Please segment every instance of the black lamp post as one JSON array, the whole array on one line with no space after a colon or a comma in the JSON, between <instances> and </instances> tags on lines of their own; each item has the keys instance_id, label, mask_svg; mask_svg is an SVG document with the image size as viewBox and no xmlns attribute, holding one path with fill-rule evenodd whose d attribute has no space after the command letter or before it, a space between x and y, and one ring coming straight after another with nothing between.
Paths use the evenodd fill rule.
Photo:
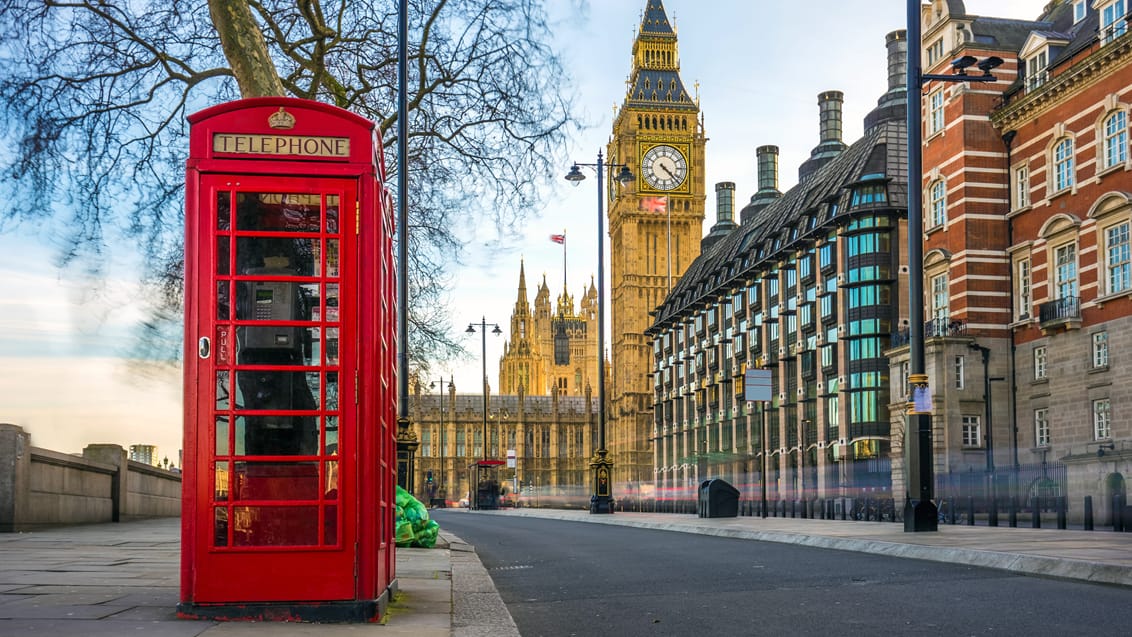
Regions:
<instances>
[{"instance_id":1,"label":"black lamp post","mask_svg":"<svg viewBox=\"0 0 1132 637\"><path fill-rule=\"evenodd\" d=\"M634 180L634 176L625 164L603 164L603 155L599 149L596 164L575 163L565 178L576 186L586 177L579 168L583 166L595 168L597 178L598 298L598 331L597 340L599 360L598 379L598 448L590 464L593 474L593 490L590 510L591 514L613 514L613 503L611 487L611 474L613 463L607 458L608 452L605 446L605 423L606 413L604 362L604 334L605 330L604 311L605 288L604 269L604 201L603 180L606 169L621 168L615 178L620 185L626 186Z\"/></svg>"},{"instance_id":2,"label":"black lamp post","mask_svg":"<svg viewBox=\"0 0 1132 637\"><path fill-rule=\"evenodd\" d=\"M909 347L910 367L909 382L913 390L913 404L909 407L905 452L907 486L904 531L909 532L938 532L938 511L934 502L934 486L931 412L926 405L918 404L917 397L931 397L924 358L923 257L922 198L922 135L921 88L927 81L960 82L993 82L998 80L990 71L1003 63L1001 58L989 57L981 61L972 56L964 56L952 61L953 75L934 75L921 73L921 16L922 0L907 0L906 8L907 34L907 115L908 155L907 214L909 279ZM968 75L966 71L973 65L982 71L983 75Z\"/></svg>"},{"instance_id":3,"label":"black lamp post","mask_svg":"<svg viewBox=\"0 0 1132 637\"><path fill-rule=\"evenodd\" d=\"M439 404L439 447L440 451L439 456L439 481L440 485L438 491L441 500L446 503L441 506L446 506L447 496L447 487L445 466L446 444L446 414L444 410L444 383L442 375L438 382L430 383L430 388L434 387L438 389ZM451 391L454 387L454 379L450 379L447 390Z\"/></svg>"},{"instance_id":4,"label":"black lamp post","mask_svg":"<svg viewBox=\"0 0 1132 637\"><path fill-rule=\"evenodd\" d=\"M498 324L486 324L486 318L481 318L480 329L481 337L482 383L481 387L482 393L482 442L483 446L482 463L477 463L477 467L486 466L486 461L488 457L487 418L487 387L486 364L486 334L488 325L493 327L492 333L498 335L502 333ZM477 469L476 497L473 499L476 509L480 509L480 477ZM476 334L475 324L470 323L465 333Z\"/></svg>"}]
</instances>

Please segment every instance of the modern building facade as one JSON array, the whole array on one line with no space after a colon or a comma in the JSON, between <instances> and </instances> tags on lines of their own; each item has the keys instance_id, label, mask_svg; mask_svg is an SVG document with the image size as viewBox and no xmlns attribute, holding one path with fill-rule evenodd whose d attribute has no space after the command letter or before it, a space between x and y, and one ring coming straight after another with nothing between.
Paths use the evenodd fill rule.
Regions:
<instances>
[{"instance_id":1,"label":"modern building facade","mask_svg":"<svg viewBox=\"0 0 1132 637\"><path fill-rule=\"evenodd\" d=\"M597 291L593 281L584 290L577 306L564 281L562 293L552 303L550 290L544 276L536 291L533 305L528 301L525 271L525 265L521 263L516 301L512 311L509 334L499 365L499 387L502 395L550 396L553 389L561 396L582 396L588 391L597 391L596 375L599 369L597 345Z\"/></svg>"},{"instance_id":2,"label":"modern building facade","mask_svg":"<svg viewBox=\"0 0 1132 637\"><path fill-rule=\"evenodd\" d=\"M615 114L611 139L605 151L609 164L628 163L637 177L635 183L620 189L615 180L609 178L608 217L610 243L611 345L607 446L613 464L614 482L625 488L653 477L653 451L649 448L653 425L653 392L648 375L652 365L650 338L645 334L652 321L650 314L662 302L700 252L706 196L704 164L705 134L697 97L690 95L681 79L677 35L660 0L648 0L632 50L632 62L625 98ZM663 210L645 209L642 198L666 197Z\"/></svg>"},{"instance_id":3,"label":"modern building facade","mask_svg":"<svg viewBox=\"0 0 1132 637\"><path fill-rule=\"evenodd\" d=\"M717 222L703 242L703 251L657 309L648 333L651 343L654 467L661 493L685 499L705 477L723 477L741 486L746 498L765 484L769 500L788 500L890 492L893 430L889 415L889 364L885 352L907 309L906 224L905 32L897 31L888 36L889 87L865 122L865 136L848 146L841 141L841 93L833 90L819 95L820 142L800 168L798 185L781 195L777 189L777 148L768 145L758 148L759 189L734 223L733 184L717 184ZM747 369L767 370L771 379L771 401L748 404L743 395L743 377Z\"/></svg>"}]
</instances>

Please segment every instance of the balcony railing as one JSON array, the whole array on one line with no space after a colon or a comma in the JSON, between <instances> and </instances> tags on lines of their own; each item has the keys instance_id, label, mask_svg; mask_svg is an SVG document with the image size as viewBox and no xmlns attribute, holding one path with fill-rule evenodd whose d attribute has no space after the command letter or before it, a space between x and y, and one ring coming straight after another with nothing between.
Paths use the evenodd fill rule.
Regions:
<instances>
[{"instance_id":1,"label":"balcony railing","mask_svg":"<svg viewBox=\"0 0 1132 637\"><path fill-rule=\"evenodd\" d=\"M1079 322L1081 317L1080 312L1079 296L1067 296L1039 305L1039 317L1040 323L1043 328L1065 323Z\"/></svg>"},{"instance_id":2,"label":"balcony railing","mask_svg":"<svg viewBox=\"0 0 1132 637\"><path fill-rule=\"evenodd\" d=\"M924 322L924 339L929 338L951 336L962 336L967 334L967 321L963 319L939 318ZM900 347L909 344L910 328L902 328L896 333L892 335L890 347Z\"/></svg>"}]
</instances>

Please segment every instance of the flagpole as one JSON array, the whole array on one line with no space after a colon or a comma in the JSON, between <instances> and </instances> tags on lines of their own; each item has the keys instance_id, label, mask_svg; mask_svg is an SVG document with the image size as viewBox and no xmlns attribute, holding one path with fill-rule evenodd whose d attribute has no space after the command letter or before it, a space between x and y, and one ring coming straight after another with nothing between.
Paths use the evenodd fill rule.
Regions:
<instances>
[{"instance_id":1,"label":"flagpole","mask_svg":"<svg viewBox=\"0 0 1132 637\"><path fill-rule=\"evenodd\" d=\"M566 247L566 243L565 238L566 234L566 230L564 228L563 233L563 239L562 243L563 249L563 294L566 294L567 274Z\"/></svg>"}]
</instances>

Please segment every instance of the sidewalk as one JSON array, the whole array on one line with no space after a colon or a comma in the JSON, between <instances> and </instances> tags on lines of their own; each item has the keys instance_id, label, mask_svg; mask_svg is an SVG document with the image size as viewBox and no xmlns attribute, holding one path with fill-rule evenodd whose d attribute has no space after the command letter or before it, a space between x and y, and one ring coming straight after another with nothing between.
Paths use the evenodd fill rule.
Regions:
<instances>
[{"instance_id":1,"label":"sidewalk","mask_svg":"<svg viewBox=\"0 0 1132 637\"><path fill-rule=\"evenodd\" d=\"M444 529L435 549L397 549L398 597L390 606L384 625L355 625L186 621L175 619L179 582L179 519L161 520L72 527L34 533L0 534L0 636L50 635L61 637L108 637L131 633L165 637L220 636L295 637L349 635L379 635L384 637L513 636L519 634L489 575L471 547ZM519 509L487 512L464 512L469 515L522 516L601 524L610 524L820 547L994 568L1020 573L1132 586L1132 534L1001 527L941 526L938 533L904 533L901 524L781 518L737 518L701 519L690 515L629 513L599 516L583 511Z\"/></svg>"},{"instance_id":2,"label":"sidewalk","mask_svg":"<svg viewBox=\"0 0 1132 637\"><path fill-rule=\"evenodd\" d=\"M118 637L124 634L141 634L158 637L235 636L305 637L347 635L372 635L384 637L432 637L496 635L519 635L490 578L471 547L443 529L436 549L397 549L398 595L389 607L385 624L318 624L188 621L175 618L180 582L180 519L168 519L69 527L33 533L0 534L0 637Z\"/></svg>"}]
</instances>

